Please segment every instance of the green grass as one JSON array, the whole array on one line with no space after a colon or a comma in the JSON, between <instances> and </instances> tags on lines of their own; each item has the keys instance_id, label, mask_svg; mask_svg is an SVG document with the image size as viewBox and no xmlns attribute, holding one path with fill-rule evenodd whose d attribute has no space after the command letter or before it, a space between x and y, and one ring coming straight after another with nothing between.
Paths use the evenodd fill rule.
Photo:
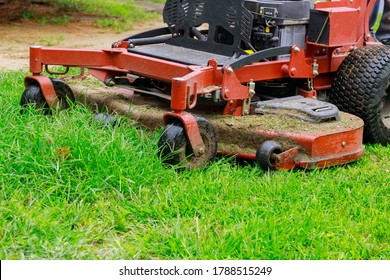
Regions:
<instances>
[{"instance_id":1,"label":"green grass","mask_svg":"<svg viewBox=\"0 0 390 280\"><path fill-rule=\"evenodd\" d=\"M63 15L65 16L56 17L46 18L48 17L43 17L39 18L38 22L44 25L45 24L54 23L52 24L64 25L68 24L68 23L73 21L74 19L72 16L68 15Z\"/></svg>"},{"instance_id":2,"label":"green grass","mask_svg":"<svg viewBox=\"0 0 390 280\"><path fill-rule=\"evenodd\" d=\"M50 35L46 36L38 41L39 43L44 45L47 46L53 46L61 44L65 39L65 38L63 34L60 34L56 35Z\"/></svg>"},{"instance_id":3,"label":"green grass","mask_svg":"<svg viewBox=\"0 0 390 280\"><path fill-rule=\"evenodd\" d=\"M2 72L0 79L0 259L390 259L390 162L390 147L368 146L366 156L356 163L337 168L311 171L282 171L268 173L251 164L239 165L227 158L221 158L205 169L178 173L170 168L164 168L155 153L159 134L137 130L126 117L118 128L102 127L91 122L93 114L80 105L51 117L30 112L20 115L19 101L23 88L23 73Z\"/></svg>"},{"instance_id":4,"label":"green grass","mask_svg":"<svg viewBox=\"0 0 390 280\"><path fill-rule=\"evenodd\" d=\"M381 13L379 13L375 23L373 27L372 28L374 31L375 32L378 30L381 23L381 21L383 14Z\"/></svg>"},{"instance_id":5,"label":"green grass","mask_svg":"<svg viewBox=\"0 0 390 280\"><path fill-rule=\"evenodd\" d=\"M104 28L110 28L119 33L120 32L131 29L135 23L156 18L161 15L154 12L148 12L143 8L137 6L136 1L130 0L49 0L44 0L41 2L47 2L48 4L56 6L60 8L63 14L62 16L52 17L35 15L28 11L24 12L22 16L23 19L28 20L38 17L37 20L42 24L47 24L51 23L64 25L75 20L74 14L90 15L96 18L94 21L95 25ZM160 0L149 1L163 3L166 1Z\"/></svg>"}]
</instances>

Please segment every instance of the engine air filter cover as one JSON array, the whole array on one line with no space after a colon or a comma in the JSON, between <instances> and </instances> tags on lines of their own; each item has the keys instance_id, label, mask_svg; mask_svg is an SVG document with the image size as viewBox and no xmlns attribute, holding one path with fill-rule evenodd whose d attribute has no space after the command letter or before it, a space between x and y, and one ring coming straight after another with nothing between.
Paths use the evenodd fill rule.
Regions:
<instances>
[{"instance_id":1,"label":"engine air filter cover","mask_svg":"<svg viewBox=\"0 0 390 280\"><path fill-rule=\"evenodd\" d=\"M299 1L280 1L262 0L258 1L254 0L244 0L244 5L248 10L252 12L255 18L275 19L286 20L300 21L304 20L308 20L310 16L310 1L305 0Z\"/></svg>"}]
</instances>

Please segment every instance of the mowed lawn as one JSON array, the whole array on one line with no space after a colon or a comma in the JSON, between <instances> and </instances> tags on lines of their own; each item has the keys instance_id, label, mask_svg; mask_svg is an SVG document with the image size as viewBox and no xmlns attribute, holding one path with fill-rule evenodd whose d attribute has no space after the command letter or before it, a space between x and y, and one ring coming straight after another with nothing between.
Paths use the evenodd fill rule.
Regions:
<instances>
[{"instance_id":1,"label":"mowed lawn","mask_svg":"<svg viewBox=\"0 0 390 280\"><path fill-rule=\"evenodd\" d=\"M80 105L54 116L44 116L31 112L20 114L19 100L24 88L23 79L25 73L3 72L0 77L0 259L390 259L390 148L374 145L366 147L366 155L359 162L340 167L310 171L282 171L267 173L251 163L238 164L230 158L219 158L206 169L178 173L171 168L163 167L156 151L159 134L136 129L128 119L124 118L120 127L104 127L92 122L93 113Z\"/></svg>"}]
</instances>

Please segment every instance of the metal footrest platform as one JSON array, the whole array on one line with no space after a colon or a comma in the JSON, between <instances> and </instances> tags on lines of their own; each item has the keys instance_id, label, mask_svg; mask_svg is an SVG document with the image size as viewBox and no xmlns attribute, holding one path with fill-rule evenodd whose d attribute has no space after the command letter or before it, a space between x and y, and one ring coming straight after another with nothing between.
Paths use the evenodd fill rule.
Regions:
<instances>
[{"instance_id":1,"label":"metal footrest platform","mask_svg":"<svg viewBox=\"0 0 390 280\"><path fill-rule=\"evenodd\" d=\"M183 47L166 44L159 44L157 45L147 45L129 49L129 52L135 53L162 59L185 64L192 65L207 66L210 59L215 59L219 65L224 65L231 57L216 54Z\"/></svg>"},{"instance_id":2,"label":"metal footrest platform","mask_svg":"<svg viewBox=\"0 0 390 280\"><path fill-rule=\"evenodd\" d=\"M338 121L340 118L340 113L338 108L334 105L330 103L311 98L307 98L300 96L293 96L291 97L283 98L265 101L261 101L257 103L255 109L255 113L260 114L282 114L298 118L305 121L315 123L319 122L332 121Z\"/></svg>"}]
</instances>

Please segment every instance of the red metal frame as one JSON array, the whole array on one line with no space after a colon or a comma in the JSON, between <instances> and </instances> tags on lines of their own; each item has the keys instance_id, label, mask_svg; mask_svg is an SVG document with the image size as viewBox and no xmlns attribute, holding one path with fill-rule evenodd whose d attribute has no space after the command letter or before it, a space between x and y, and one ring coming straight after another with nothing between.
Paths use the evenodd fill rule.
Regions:
<instances>
[{"instance_id":1,"label":"red metal frame","mask_svg":"<svg viewBox=\"0 0 390 280\"><path fill-rule=\"evenodd\" d=\"M245 101L252 97L248 83L252 81L261 81L284 78L299 78L313 80L313 89L299 89L298 93L306 96L315 97L318 90L330 89L334 74L343 60L352 49L368 44L374 44L368 28L369 15L375 1L370 1L367 7L367 0L332 0L328 2L316 2L316 10L327 13L330 22L329 41L326 45L307 41L305 50L293 45L289 59L265 62L258 62L245 66L234 71L227 66L224 71L214 60L210 60L207 66L190 66L157 58L127 52L128 43L124 41L116 43L114 48L102 50L95 50L44 48L35 46L30 48L30 70L32 75L25 78L26 85L32 82L38 83L48 104L52 105L56 96L49 79L41 75L45 66L59 65L69 67L82 67L89 68L89 72L104 83L109 84L111 78L128 74L133 74L153 79L171 84L171 108L173 112L169 117L174 117L183 122L192 146L197 153L204 146L194 119L183 112L196 107L197 97L217 90L221 91L223 99L228 101L223 113L237 116L247 114L243 109ZM332 154L341 152L332 148Z\"/></svg>"}]
</instances>

